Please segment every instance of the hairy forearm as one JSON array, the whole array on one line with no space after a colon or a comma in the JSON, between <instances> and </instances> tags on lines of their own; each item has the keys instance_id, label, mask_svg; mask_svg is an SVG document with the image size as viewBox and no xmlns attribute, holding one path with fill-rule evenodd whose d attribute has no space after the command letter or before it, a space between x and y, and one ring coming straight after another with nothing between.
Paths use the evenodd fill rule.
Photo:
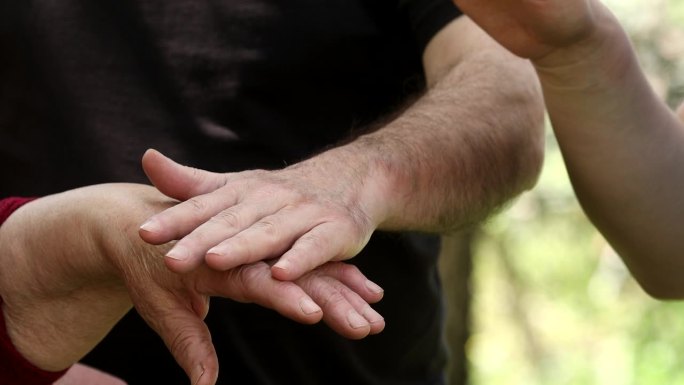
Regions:
<instances>
[{"instance_id":1,"label":"hairy forearm","mask_svg":"<svg viewBox=\"0 0 684 385\"><path fill-rule=\"evenodd\" d=\"M377 181L364 186L373 186L377 203L372 207L383 207L379 229L402 230L448 231L479 220L517 194L533 185L541 166L543 141L542 131L543 109L540 91L530 64L497 49L474 54L446 72L420 99L396 119L377 131L363 136L346 146L350 158L359 157L372 166L368 179Z\"/></svg>"},{"instance_id":2,"label":"hairy forearm","mask_svg":"<svg viewBox=\"0 0 684 385\"><path fill-rule=\"evenodd\" d=\"M616 20L607 14L594 37L573 51L559 52L563 57L558 56L537 66L554 130L558 138L572 182L578 197L588 215L626 262L634 274L647 291L658 297L679 297L684 295L680 272L684 269L684 260L680 256L683 245L679 235L684 208L679 194L684 184L684 131L680 122L664 103L656 97L641 71L629 41ZM556 65L563 62L570 64Z\"/></svg>"}]
</instances>

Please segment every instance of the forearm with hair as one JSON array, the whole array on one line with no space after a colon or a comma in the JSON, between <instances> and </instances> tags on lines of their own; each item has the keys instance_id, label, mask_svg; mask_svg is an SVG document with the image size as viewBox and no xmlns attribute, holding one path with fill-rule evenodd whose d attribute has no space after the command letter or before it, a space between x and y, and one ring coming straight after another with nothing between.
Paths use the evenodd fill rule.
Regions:
<instances>
[{"instance_id":1,"label":"forearm with hair","mask_svg":"<svg viewBox=\"0 0 684 385\"><path fill-rule=\"evenodd\" d=\"M486 50L471 56L452 68L421 97L401 115L382 128L361 137L346 146L352 154L357 154L371 165L370 177L377 178L385 210L379 229L391 230L451 231L482 219L520 192L534 184L541 166L543 141L542 131L543 111L540 91L531 67L528 63L497 50Z\"/></svg>"}]
</instances>

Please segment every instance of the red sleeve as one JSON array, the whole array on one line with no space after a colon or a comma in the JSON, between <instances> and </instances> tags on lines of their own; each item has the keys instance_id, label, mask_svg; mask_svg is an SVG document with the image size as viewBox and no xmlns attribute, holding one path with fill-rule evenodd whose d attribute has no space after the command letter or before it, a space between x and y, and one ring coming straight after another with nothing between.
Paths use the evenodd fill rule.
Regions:
<instances>
[{"instance_id":1,"label":"red sleeve","mask_svg":"<svg viewBox=\"0 0 684 385\"><path fill-rule=\"evenodd\" d=\"M0 385L18 385L22 384L39 385L48 385L53 383L63 375L66 371L56 372L49 372L39 369L22 357L20 353L16 350L7 333L4 317L4 313L0 310ZM2 225L13 212L23 205L35 198L8 198L0 200L0 225ZM2 299L0 296L0 308L2 305Z\"/></svg>"}]
</instances>

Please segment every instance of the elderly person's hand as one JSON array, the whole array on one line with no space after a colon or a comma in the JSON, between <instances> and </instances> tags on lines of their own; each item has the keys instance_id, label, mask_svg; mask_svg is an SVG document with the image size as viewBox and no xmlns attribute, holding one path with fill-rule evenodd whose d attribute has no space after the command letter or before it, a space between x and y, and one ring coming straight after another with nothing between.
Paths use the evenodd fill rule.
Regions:
<instances>
[{"instance_id":1,"label":"elderly person's hand","mask_svg":"<svg viewBox=\"0 0 684 385\"><path fill-rule=\"evenodd\" d=\"M143 158L143 166L149 178L161 192L183 202L152 217L141 226L140 237L154 245L180 239L167 255L166 264L175 272L191 271L206 262L209 267L221 271L231 269L241 265L269 259L278 259L272 269L273 276L282 280L295 280L307 272L329 261L339 261L352 258L362 250L381 221L387 202L382 202L383 195L378 190L384 181L368 175L372 169L368 163L349 154L348 160L322 156L277 171L255 170L223 174L182 166L150 149Z\"/></svg>"},{"instance_id":2,"label":"elderly person's hand","mask_svg":"<svg viewBox=\"0 0 684 385\"><path fill-rule=\"evenodd\" d=\"M148 185L113 184L87 187L39 199L20 208L0 228L1 261L4 268L0 270L0 293L5 301L3 309L10 337L17 348L27 359L42 369L55 371L66 368L88 352L133 305L153 329L157 331L194 384L214 384L218 373L217 360L208 329L202 320L209 308L209 296L221 296L244 302L252 302L271 308L296 321L311 324L323 319L332 329L349 338L360 338L382 331L385 321L368 305L381 299L382 291L363 276L355 267L340 263L327 264L291 283L272 279L267 262L245 265L220 273L203 266L188 274L180 275L170 272L162 261L168 246L150 246L138 238L137 231L140 222L151 215L176 204Z\"/></svg>"}]
</instances>

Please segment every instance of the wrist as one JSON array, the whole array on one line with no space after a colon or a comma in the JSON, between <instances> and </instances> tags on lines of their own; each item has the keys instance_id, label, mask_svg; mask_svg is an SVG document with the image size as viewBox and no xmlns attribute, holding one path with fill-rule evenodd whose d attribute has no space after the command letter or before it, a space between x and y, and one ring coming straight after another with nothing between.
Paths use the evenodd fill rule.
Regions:
<instances>
[{"instance_id":1,"label":"wrist","mask_svg":"<svg viewBox=\"0 0 684 385\"><path fill-rule=\"evenodd\" d=\"M356 209L355 216L360 216L370 226L376 228L388 217L388 173L386 168L389 164L386 157L382 155L381 143L377 143L362 136L352 142L329 150L293 166L291 168L302 168L302 170L311 170L315 173L320 172L327 174L328 178L317 179L326 183L330 180L330 185L317 187L331 192L343 198L347 207Z\"/></svg>"},{"instance_id":2,"label":"wrist","mask_svg":"<svg viewBox=\"0 0 684 385\"><path fill-rule=\"evenodd\" d=\"M545 91L569 91L590 92L595 89L602 88L621 81L627 72L637 64L631 44L625 32L613 14L602 6L596 19L596 26L581 40L568 46L556 49L547 55L532 61Z\"/></svg>"},{"instance_id":3,"label":"wrist","mask_svg":"<svg viewBox=\"0 0 684 385\"><path fill-rule=\"evenodd\" d=\"M0 228L0 243L3 249L0 255L0 262L4 266L0 274L0 292L5 302L2 310L6 320L7 334L19 353L38 368L51 371L64 369L82 357L104 334L99 325L113 325L114 321L107 321L121 316L131 307L123 286L109 278L111 274L108 268L103 268L102 257L95 248L92 236L92 219L87 199L77 190L42 198L28 204L15 212Z\"/></svg>"},{"instance_id":4,"label":"wrist","mask_svg":"<svg viewBox=\"0 0 684 385\"><path fill-rule=\"evenodd\" d=\"M347 151L351 166L364 171L357 174L364 176L359 181L360 189L359 196L365 211L372 220L375 228L380 228L384 230L398 230L407 228L404 218L404 212L409 202L417 193L419 183L417 177L411 174L411 168L396 156L399 152L407 157L411 150L406 143L398 138L395 141L391 135L380 134L376 132L359 137L353 142L339 149Z\"/></svg>"}]
</instances>

